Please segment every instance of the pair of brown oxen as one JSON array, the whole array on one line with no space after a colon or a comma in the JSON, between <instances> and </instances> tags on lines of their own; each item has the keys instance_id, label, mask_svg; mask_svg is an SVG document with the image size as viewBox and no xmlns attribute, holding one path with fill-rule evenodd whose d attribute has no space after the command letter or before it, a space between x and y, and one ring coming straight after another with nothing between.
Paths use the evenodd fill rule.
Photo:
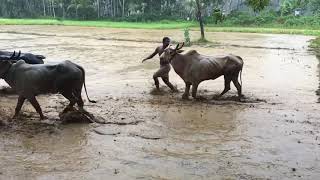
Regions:
<instances>
[{"instance_id":1,"label":"pair of brown oxen","mask_svg":"<svg viewBox=\"0 0 320 180\"><path fill-rule=\"evenodd\" d=\"M38 102L35 97L40 94L55 93L59 93L61 94L70 101L68 108L72 108L77 102L80 110L84 110L83 107L84 104L81 96L82 86L84 86L87 97L93 104L95 101L90 100L88 96L85 84L85 72L82 67L70 61L64 61L58 64L50 65L41 63L35 64L29 64L25 62L27 60L19 60L20 54L16 57L14 52L11 56L0 54L0 78L4 79L19 95L14 117L17 116L25 100L28 99L39 114L41 119L45 118ZM170 47L166 48L160 58L170 62L175 71L185 82L185 91L182 98L187 99L189 96L190 87L192 84L192 97L197 98L196 94L198 86L202 81L213 79L212 80L224 75L225 87L223 91L220 95L221 96L230 90L231 80L237 89L239 101L242 95L241 92L241 85L238 81L239 74L241 80L241 74L243 66L243 62L242 57L231 55L220 57L207 56L201 55L194 50L189 51L185 54L181 54L184 43L173 48Z\"/></svg>"}]
</instances>

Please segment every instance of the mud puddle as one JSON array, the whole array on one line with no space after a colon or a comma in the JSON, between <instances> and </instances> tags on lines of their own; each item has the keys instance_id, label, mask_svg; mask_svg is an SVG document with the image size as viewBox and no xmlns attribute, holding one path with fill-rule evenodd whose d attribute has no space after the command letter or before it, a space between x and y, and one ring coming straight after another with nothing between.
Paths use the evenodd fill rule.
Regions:
<instances>
[{"instance_id":1,"label":"mud puddle","mask_svg":"<svg viewBox=\"0 0 320 180\"><path fill-rule=\"evenodd\" d=\"M68 59L82 65L86 70L86 82L90 98L99 101L95 105L85 101L85 108L96 116L104 119L103 123L79 124L57 124L59 114L68 103L61 95L39 96L38 99L48 120L42 122L29 103L24 104L20 118L10 122L18 97L9 91L5 82L0 81L0 107L1 119L10 123L0 127L0 179L200 179L318 179L320 172L320 146L319 83L320 69L319 60L307 48L308 42L312 37L303 36L235 33L207 33L207 38L220 44L217 46L191 46L184 50L195 49L205 55L236 54L244 58L243 83L243 92L245 96L242 102L237 102L235 88L219 99L211 99L223 90L223 78L200 84L199 93L204 99L183 101L181 98L184 88L183 82L171 69L170 80L179 89L180 93L172 93L163 85L160 92L154 91L152 75L159 65L157 57L142 64L141 60L152 52L163 36L170 36L175 42L183 41L183 32L179 30L142 30L49 26L1 26L0 33L1 50L17 50L47 55L46 63L53 63ZM190 36L195 39L199 37L198 32L192 31Z\"/></svg>"}]
</instances>

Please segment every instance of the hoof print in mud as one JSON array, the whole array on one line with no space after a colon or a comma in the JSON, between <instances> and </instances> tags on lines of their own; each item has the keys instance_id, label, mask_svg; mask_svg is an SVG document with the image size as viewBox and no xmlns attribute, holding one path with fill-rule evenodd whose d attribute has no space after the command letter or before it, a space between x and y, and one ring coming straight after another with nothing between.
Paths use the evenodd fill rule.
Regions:
<instances>
[{"instance_id":1,"label":"hoof print in mud","mask_svg":"<svg viewBox=\"0 0 320 180\"><path fill-rule=\"evenodd\" d=\"M5 121L1 120L0 121L0 127L5 126L6 126L6 125Z\"/></svg>"},{"instance_id":2,"label":"hoof print in mud","mask_svg":"<svg viewBox=\"0 0 320 180\"><path fill-rule=\"evenodd\" d=\"M71 109L67 109L63 111L63 112L59 114L60 119L62 123L94 123L95 121L95 117L91 114L88 112L82 110L78 110L78 109L73 108Z\"/></svg>"}]
</instances>

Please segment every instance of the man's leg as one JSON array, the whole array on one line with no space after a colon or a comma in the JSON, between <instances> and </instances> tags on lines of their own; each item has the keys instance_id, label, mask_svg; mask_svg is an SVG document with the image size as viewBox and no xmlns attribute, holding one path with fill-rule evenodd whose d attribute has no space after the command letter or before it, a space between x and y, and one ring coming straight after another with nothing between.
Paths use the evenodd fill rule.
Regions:
<instances>
[{"instance_id":1,"label":"man's leg","mask_svg":"<svg viewBox=\"0 0 320 180\"><path fill-rule=\"evenodd\" d=\"M165 84L174 92L178 92L178 90L171 84L169 80L169 76L163 76L165 77L161 77Z\"/></svg>"},{"instance_id":2,"label":"man's leg","mask_svg":"<svg viewBox=\"0 0 320 180\"><path fill-rule=\"evenodd\" d=\"M177 92L178 90L170 83L169 78L169 73L171 68L169 64L165 64L167 65L162 65L159 71L159 74L163 81L172 91Z\"/></svg>"},{"instance_id":3,"label":"man's leg","mask_svg":"<svg viewBox=\"0 0 320 180\"><path fill-rule=\"evenodd\" d=\"M159 82L158 77L160 77L161 72L161 68L156 72L154 73L153 78L155 83L155 87L156 85L157 90L160 90L159 86Z\"/></svg>"}]
</instances>

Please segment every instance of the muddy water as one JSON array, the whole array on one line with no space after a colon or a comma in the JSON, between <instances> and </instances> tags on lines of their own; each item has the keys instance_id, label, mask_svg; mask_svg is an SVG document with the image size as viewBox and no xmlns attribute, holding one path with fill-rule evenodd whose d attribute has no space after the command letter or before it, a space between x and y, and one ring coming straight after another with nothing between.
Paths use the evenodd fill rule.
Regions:
<instances>
[{"instance_id":1,"label":"muddy water","mask_svg":"<svg viewBox=\"0 0 320 180\"><path fill-rule=\"evenodd\" d=\"M17 99L16 95L0 94L0 108L1 118L7 122L7 126L1 128L0 137L0 179L186 179L318 179L320 175L320 131L319 98L320 64L315 55L307 49L308 41L313 37L285 35L274 35L235 33L207 33L208 40L218 42L214 45L192 46L184 50L195 49L205 55L216 55L232 53L243 57L245 63L243 73L243 90L246 97L243 103L232 101L236 93L234 86L221 100L181 101L184 85L181 79L171 70L170 79L179 89L181 93L172 94L164 85L160 93L153 91L152 73L158 68L158 59L154 58L142 64L141 60L152 52L163 36L168 36L177 41L183 41L183 32L179 30L139 30L46 26L1 26L0 31L1 49L27 51L47 55L46 63L53 63L68 59L82 65L86 70L86 79L89 96L99 101L95 104L86 103L86 108L95 115L105 118L108 124L77 124L61 125L56 123L59 113L68 102L59 95L39 96L40 103L49 120L41 122L30 104L25 104L20 119L10 121ZM209 99L223 90L223 78L202 83L199 88L199 94ZM199 37L198 32L192 32L191 37L195 39ZM1 81L0 86L6 86L5 82Z\"/></svg>"}]
</instances>

